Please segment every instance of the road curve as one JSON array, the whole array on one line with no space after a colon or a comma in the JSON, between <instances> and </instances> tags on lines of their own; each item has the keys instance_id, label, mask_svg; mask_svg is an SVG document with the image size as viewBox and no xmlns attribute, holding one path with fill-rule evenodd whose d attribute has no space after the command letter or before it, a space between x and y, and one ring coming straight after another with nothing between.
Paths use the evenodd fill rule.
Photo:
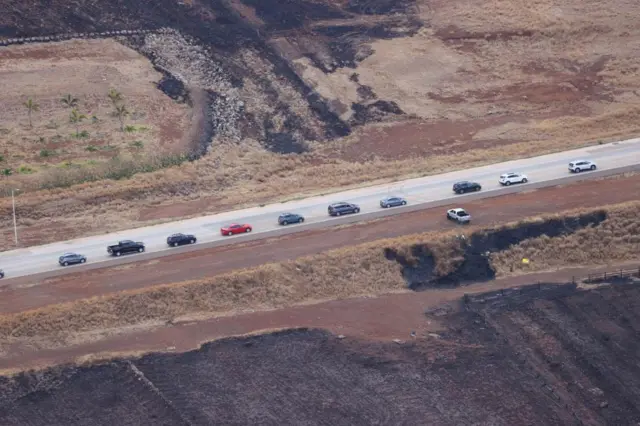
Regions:
<instances>
[{"instance_id":1,"label":"road curve","mask_svg":"<svg viewBox=\"0 0 640 426\"><path fill-rule=\"evenodd\" d=\"M74 273L52 278L50 273L4 280L0 289L0 314L13 313L48 305L117 292L145 288L156 285L210 277L223 273L271 262L286 261L332 249L393 237L421 232L454 229L460 226L446 220L441 207L416 211L369 222L359 223L346 227L335 227L294 233L278 238L259 239L251 242L177 253L173 256L150 261L140 260L141 256L131 256L135 263L83 271L79 268L72 268ZM591 208L633 200L640 194L640 173L629 176L603 180L593 180L557 187L549 187L538 190L487 199L479 199L465 204L473 212L476 225L486 226L518 220L524 217L541 215L576 208Z\"/></svg>"},{"instance_id":2,"label":"road curve","mask_svg":"<svg viewBox=\"0 0 640 426\"><path fill-rule=\"evenodd\" d=\"M459 202L461 207L468 201L565 183L580 179L587 179L627 171L640 166L640 138L496 164L476 168L402 181L389 185L379 185L287 202L246 209L147 227L4 252L0 254L0 268L4 269L7 278L21 277L55 271L55 275L68 273L80 269L84 270L171 255L181 252L189 251L332 226L338 224L370 219ZM121 239L130 239L146 243L146 254L113 258L107 255L106 247ZM360 205L362 213L337 219L327 216L327 205L339 201L353 202ZM194 246L175 249L166 247L166 236L178 232L196 234L199 242ZM577 159L590 159L598 163L598 171L569 176L567 162ZM253 225L253 233L222 238L219 228L232 222L244 222ZM56 260L62 254L70 251L84 254L88 259L88 264L61 269ZM483 186L483 192L459 196L452 193L452 184L461 180L474 180ZM526 173L530 183L508 187L501 187L498 182L498 175L512 171ZM287 211L303 214L306 219L304 224L287 226L285 230L276 223L278 215ZM379 199L392 194L403 196L408 200L409 205L386 210L379 207Z\"/></svg>"}]
</instances>

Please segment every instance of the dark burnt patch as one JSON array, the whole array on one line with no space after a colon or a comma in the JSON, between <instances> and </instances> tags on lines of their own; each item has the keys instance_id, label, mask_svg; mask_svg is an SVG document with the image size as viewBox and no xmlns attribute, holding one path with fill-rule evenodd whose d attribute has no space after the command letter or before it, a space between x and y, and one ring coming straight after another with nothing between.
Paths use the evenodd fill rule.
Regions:
<instances>
[{"instance_id":1,"label":"dark burnt patch","mask_svg":"<svg viewBox=\"0 0 640 426\"><path fill-rule=\"evenodd\" d=\"M244 4L253 8L260 19L266 23L268 29L287 30L299 28L306 24L314 21L346 18L350 16L339 9L326 4L311 1L297 0L241 0Z\"/></svg>"},{"instance_id":2,"label":"dark burnt patch","mask_svg":"<svg viewBox=\"0 0 640 426\"><path fill-rule=\"evenodd\" d=\"M434 288L442 288L453 287L473 282L480 282L495 279L495 271L491 265L489 255L493 252L505 250L528 239L538 238L543 235L553 238L571 234L581 229L592 226L597 226L607 218L606 211L596 211L591 213L563 218L554 218L538 222L474 233L468 238L462 235L453 242L456 246L454 251L458 253L457 257L446 259L436 259L434 252L426 245L418 245L410 247L409 255L404 255L393 249L385 249L385 257L389 260L398 262L402 267L402 275L410 289L418 291ZM446 269L446 273L438 272L438 265L447 265L439 269Z\"/></svg>"},{"instance_id":3,"label":"dark burnt patch","mask_svg":"<svg viewBox=\"0 0 640 426\"><path fill-rule=\"evenodd\" d=\"M352 104L352 109L354 113L352 118L349 124L356 125L361 125L372 122L379 122L390 116L397 116L405 114L400 107L395 102L391 101L378 100L369 104L364 104L356 103Z\"/></svg>"},{"instance_id":4,"label":"dark burnt patch","mask_svg":"<svg viewBox=\"0 0 640 426\"><path fill-rule=\"evenodd\" d=\"M415 5L415 0L349 0L346 10L354 13L370 15L382 15L407 12L411 10Z\"/></svg>"},{"instance_id":5,"label":"dark burnt patch","mask_svg":"<svg viewBox=\"0 0 640 426\"><path fill-rule=\"evenodd\" d=\"M355 68L358 63L374 53L368 43L376 39L391 39L401 37L409 37L415 35L423 25L421 20L410 18L403 18L396 21L383 24L371 25L338 25L315 28L314 32L326 40L334 61L331 68L327 68L323 61L318 58L311 58L317 65L326 72L331 72L338 68Z\"/></svg>"}]
</instances>

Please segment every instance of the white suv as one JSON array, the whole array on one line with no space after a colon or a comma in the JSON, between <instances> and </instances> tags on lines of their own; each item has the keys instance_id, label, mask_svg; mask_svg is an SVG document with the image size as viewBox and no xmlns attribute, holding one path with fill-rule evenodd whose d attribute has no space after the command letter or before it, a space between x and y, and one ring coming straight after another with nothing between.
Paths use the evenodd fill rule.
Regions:
<instances>
[{"instance_id":1,"label":"white suv","mask_svg":"<svg viewBox=\"0 0 640 426\"><path fill-rule=\"evenodd\" d=\"M526 183L528 180L526 175L519 173L505 173L500 176L499 182L500 184L508 186L514 183Z\"/></svg>"},{"instance_id":2,"label":"white suv","mask_svg":"<svg viewBox=\"0 0 640 426\"><path fill-rule=\"evenodd\" d=\"M459 223L469 223L471 219L471 218L470 214L465 211L464 209L460 208L455 208L447 211L447 219L456 221Z\"/></svg>"},{"instance_id":3,"label":"white suv","mask_svg":"<svg viewBox=\"0 0 640 426\"><path fill-rule=\"evenodd\" d=\"M582 171L588 170L592 170L590 171L596 170L597 167L595 163L591 161L587 160L578 160L570 162L568 168L570 172L574 173L578 173Z\"/></svg>"}]
</instances>

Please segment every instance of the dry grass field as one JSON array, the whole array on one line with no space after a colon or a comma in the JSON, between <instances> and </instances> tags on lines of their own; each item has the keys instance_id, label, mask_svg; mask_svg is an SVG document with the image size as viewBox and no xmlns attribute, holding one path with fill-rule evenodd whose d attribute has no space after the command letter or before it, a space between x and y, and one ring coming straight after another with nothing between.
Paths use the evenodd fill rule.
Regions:
<instances>
[{"instance_id":1,"label":"dry grass field","mask_svg":"<svg viewBox=\"0 0 640 426\"><path fill-rule=\"evenodd\" d=\"M109 176L106 165L114 166L113 158L142 162L157 154L177 154L187 151L185 133L188 128L190 111L186 105L176 103L155 87L162 77L145 57L113 40L104 39L17 46L0 49L0 149L2 160L3 179L8 180L15 187L34 190L66 183L63 177L82 167L87 175L95 173L97 178ZM125 106L121 118L114 116L116 107L107 94L112 89L120 93L123 99L116 104ZM25 105L30 99L36 107L31 111ZM61 99L69 97L65 104Z\"/></svg>"},{"instance_id":2,"label":"dry grass field","mask_svg":"<svg viewBox=\"0 0 640 426\"><path fill-rule=\"evenodd\" d=\"M495 228L485 229L471 227L461 231L422 234L380 241L331 251L286 262L270 264L206 279L177 283L80 300L0 317L0 335L5 346L23 342L44 347L61 346L148 327L161 325L168 321L195 319L235 314L246 311L267 310L328 300L447 287L513 274L544 270L564 266L606 264L636 259L640 244L638 229L640 223L635 213L640 203L633 202L592 210L574 211L556 215L529 219ZM523 266L521 259L526 256L531 261Z\"/></svg>"},{"instance_id":3,"label":"dry grass field","mask_svg":"<svg viewBox=\"0 0 640 426\"><path fill-rule=\"evenodd\" d=\"M194 99L203 98L214 112L207 121L213 128L209 151L198 160L124 179L69 184L86 180L87 168L109 157L102 148L87 152L87 146L111 146L127 155L124 168L135 168L134 154L139 151L155 151L163 144L186 149L197 137L187 122L200 123L197 114L153 88L160 75L132 51L112 41L72 41L74 52L92 52L97 44L112 56L68 59L68 42L49 52L62 58L54 73L50 59L29 59L25 52L45 49L38 46L0 48L0 57L27 59L3 61L3 83L2 105L9 109L0 140L9 147L2 167L26 171L2 178L2 188L20 187L19 224L26 245L115 230L322 192L335 188L382 182L561 150L640 134L639 115L640 30L634 17L640 15L640 4L627 0L585 0L535 1L522 5L513 1L444 0L390 5L386 2L349 3L300 1L297 8L282 9L280 4L239 0L225 5L192 5L175 12L190 15L190 25L175 23L176 32L122 40L186 86ZM68 92L77 95L100 120L82 123L90 138L78 140L69 136L74 131L58 98ZM122 134L117 120L109 116L109 100L102 95L113 84L140 115L132 124L149 129ZM0 230L7 238L11 231L10 200L0 199ZM42 107L33 117L35 132L28 127L24 100L31 95ZM204 31L211 16L219 17L221 34ZM95 71L101 61L119 64ZM240 20L228 28L221 17ZM71 76L54 82L46 79L61 74ZM47 129L50 120L58 122L61 128ZM49 142L60 133L65 142ZM131 58L125 67L116 58ZM111 135L109 143L98 134Z\"/></svg>"}]
</instances>

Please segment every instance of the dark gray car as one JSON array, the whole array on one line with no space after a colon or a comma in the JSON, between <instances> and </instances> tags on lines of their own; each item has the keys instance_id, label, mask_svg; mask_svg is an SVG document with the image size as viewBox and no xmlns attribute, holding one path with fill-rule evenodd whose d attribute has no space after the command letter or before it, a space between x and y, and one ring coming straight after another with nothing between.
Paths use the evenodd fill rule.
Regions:
<instances>
[{"instance_id":1,"label":"dark gray car","mask_svg":"<svg viewBox=\"0 0 640 426\"><path fill-rule=\"evenodd\" d=\"M293 213L282 213L278 218L278 224L281 225L286 225L294 223L300 223L304 222L304 217L301 215Z\"/></svg>"},{"instance_id":2,"label":"dark gray car","mask_svg":"<svg viewBox=\"0 0 640 426\"><path fill-rule=\"evenodd\" d=\"M360 209L358 205L351 203L341 202L331 204L328 208L328 212L330 216L340 216L344 214L348 214L359 213Z\"/></svg>"},{"instance_id":3,"label":"dark gray car","mask_svg":"<svg viewBox=\"0 0 640 426\"><path fill-rule=\"evenodd\" d=\"M380 202L380 206L383 208L394 207L399 206L403 206L407 204L407 202L405 198L394 196L390 196L383 198Z\"/></svg>"},{"instance_id":4,"label":"dark gray car","mask_svg":"<svg viewBox=\"0 0 640 426\"><path fill-rule=\"evenodd\" d=\"M462 182L458 182L453 185L453 191L457 194L463 194L463 193L479 191L482 189L480 184L476 182L464 181L460 181Z\"/></svg>"},{"instance_id":5,"label":"dark gray car","mask_svg":"<svg viewBox=\"0 0 640 426\"><path fill-rule=\"evenodd\" d=\"M0 279L3 278L4 278L5 274L3 270L1 268L0 271Z\"/></svg>"},{"instance_id":6,"label":"dark gray car","mask_svg":"<svg viewBox=\"0 0 640 426\"><path fill-rule=\"evenodd\" d=\"M83 255L75 253L66 253L59 257L59 264L62 266L67 266L75 264L82 264L86 262L87 258Z\"/></svg>"}]
</instances>

